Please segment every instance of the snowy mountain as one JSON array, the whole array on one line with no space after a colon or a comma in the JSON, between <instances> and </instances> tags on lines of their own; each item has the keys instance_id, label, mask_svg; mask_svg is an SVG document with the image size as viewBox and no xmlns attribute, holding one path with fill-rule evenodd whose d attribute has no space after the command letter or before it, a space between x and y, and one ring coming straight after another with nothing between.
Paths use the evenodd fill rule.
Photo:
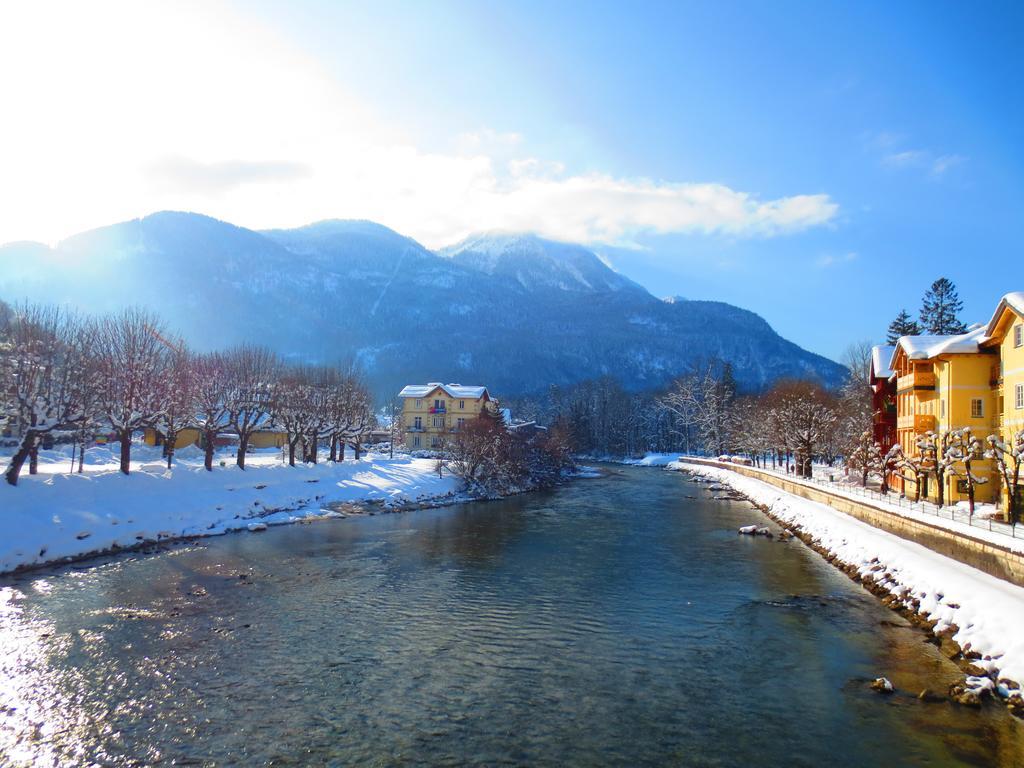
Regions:
<instances>
[{"instance_id":1,"label":"snowy mountain","mask_svg":"<svg viewBox=\"0 0 1024 768\"><path fill-rule=\"evenodd\" d=\"M531 291L547 289L576 292L638 291L645 292L643 288L607 267L594 253L581 246L547 240L531 234L505 234L488 233L472 236L458 244L440 251L440 255L454 262L502 279L515 282L525 289Z\"/></svg>"},{"instance_id":2,"label":"snowy mountain","mask_svg":"<svg viewBox=\"0 0 1024 768\"><path fill-rule=\"evenodd\" d=\"M165 212L76 235L53 248L33 242L0 246L0 299L62 301L89 311L104 311L133 303L150 307L199 349L220 348L245 341L267 344L291 359L326 362L356 360L381 395L410 382L434 380L483 382L502 395L524 394L603 375L617 376L630 390L658 387L696 362L715 356L732 362L741 387L760 388L780 377L810 376L835 385L846 370L781 338L758 315L721 302L658 299L609 267L587 248L520 234L483 234L438 253L374 222L330 220L294 229L257 232L196 214Z\"/></svg>"}]
</instances>

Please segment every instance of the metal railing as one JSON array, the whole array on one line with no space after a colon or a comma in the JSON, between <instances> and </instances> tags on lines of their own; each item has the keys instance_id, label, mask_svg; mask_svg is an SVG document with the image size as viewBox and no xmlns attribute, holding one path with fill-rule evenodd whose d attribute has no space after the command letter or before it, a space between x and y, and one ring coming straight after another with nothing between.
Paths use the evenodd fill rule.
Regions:
<instances>
[{"instance_id":1,"label":"metal railing","mask_svg":"<svg viewBox=\"0 0 1024 768\"><path fill-rule=\"evenodd\" d=\"M914 501L894 491L884 494L871 488L866 488L862 486L835 482L835 480L818 477L808 478L778 470L760 467L745 467L795 482L817 486L836 496L847 494L877 501L938 518L963 523L981 530L986 530L1013 538L1020 538L1024 539L1024 529L1020 537L1016 535L1018 524L970 515L968 511L955 506L939 506L929 501ZM842 471L837 469L831 476L841 475ZM893 510L889 510L882 507L882 511L898 514Z\"/></svg>"}]
</instances>

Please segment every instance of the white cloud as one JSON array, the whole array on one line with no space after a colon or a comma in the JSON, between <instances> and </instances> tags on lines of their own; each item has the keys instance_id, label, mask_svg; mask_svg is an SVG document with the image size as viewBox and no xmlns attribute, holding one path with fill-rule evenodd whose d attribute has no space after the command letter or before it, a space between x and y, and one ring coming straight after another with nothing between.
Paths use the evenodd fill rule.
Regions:
<instances>
[{"instance_id":1,"label":"white cloud","mask_svg":"<svg viewBox=\"0 0 1024 768\"><path fill-rule=\"evenodd\" d=\"M882 163L887 166L900 168L909 167L919 167L925 165L928 161L929 154L922 150L907 150L888 154L882 156Z\"/></svg>"},{"instance_id":2,"label":"white cloud","mask_svg":"<svg viewBox=\"0 0 1024 768\"><path fill-rule=\"evenodd\" d=\"M841 254L823 254L816 260L815 264L818 268L823 269L832 267L852 262L858 259L858 254L854 251Z\"/></svg>"},{"instance_id":3,"label":"white cloud","mask_svg":"<svg viewBox=\"0 0 1024 768\"><path fill-rule=\"evenodd\" d=\"M947 154L935 158L931 164L931 173L935 176L941 176L949 169L965 162L966 158L962 156L954 154Z\"/></svg>"},{"instance_id":4,"label":"white cloud","mask_svg":"<svg viewBox=\"0 0 1024 768\"><path fill-rule=\"evenodd\" d=\"M0 102L14 119L0 123L0 211L0 242L28 237L51 241L86 228L166 209L195 210L249 227L293 226L328 217L372 218L433 246L445 245L477 229L531 230L559 239L627 244L636 233L698 233L769 238L827 224L837 216L838 206L827 194L797 194L767 199L724 185L570 172L557 160L533 157L520 134L482 129L455 137L451 152L425 152L405 129L382 120L329 75L324 66L271 31L217 4L116 2L100 5L27 3L6 5L0 24L0 71L20 73L0 80Z\"/></svg>"},{"instance_id":5,"label":"white cloud","mask_svg":"<svg viewBox=\"0 0 1024 768\"><path fill-rule=\"evenodd\" d=\"M917 169L926 173L933 179L939 179L950 169L965 162L967 158L958 154L939 154L927 149L897 149L905 140L902 135L891 133L880 133L867 143L870 148L882 151L881 162L883 166L899 169Z\"/></svg>"}]
</instances>

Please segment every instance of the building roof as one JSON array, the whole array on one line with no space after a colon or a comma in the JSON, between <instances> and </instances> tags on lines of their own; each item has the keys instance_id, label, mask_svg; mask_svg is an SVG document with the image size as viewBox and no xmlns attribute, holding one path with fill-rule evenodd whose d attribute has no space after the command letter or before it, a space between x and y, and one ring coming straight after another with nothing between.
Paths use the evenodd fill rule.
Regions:
<instances>
[{"instance_id":1,"label":"building roof","mask_svg":"<svg viewBox=\"0 0 1024 768\"><path fill-rule=\"evenodd\" d=\"M875 345L871 351L871 367L870 376L872 379L881 378L888 378L892 376L893 372L890 366L890 362L894 355L896 347L892 345Z\"/></svg>"},{"instance_id":2,"label":"building roof","mask_svg":"<svg viewBox=\"0 0 1024 768\"><path fill-rule=\"evenodd\" d=\"M399 397L406 398L422 398L426 397L439 388L451 397L459 399L478 399L488 395L487 388L483 386L472 386L457 384L443 384L439 382L434 382L424 385L407 385L399 392Z\"/></svg>"},{"instance_id":3,"label":"building roof","mask_svg":"<svg viewBox=\"0 0 1024 768\"><path fill-rule=\"evenodd\" d=\"M904 336L899 339L890 358L889 365L890 369L895 368L895 360L898 349L902 348L910 360L925 360L948 354L963 354L978 353L979 345L988 339L985 326L979 326L963 334L955 335L930 335Z\"/></svg>"},{"instance_id":4,"label":"building roof","mask_svg":"<svg viewBox=\"0 0 1024 768\"><path fill-rule=\"evenodd\" d=\"M1020 316L1024 318L1024 292L1019 291L1005 294L1001 299L991 319L985 329L986 335L990 337L994 336L1003 313L1006 309L1010 309Z\"/></svg>"}]
</instances>

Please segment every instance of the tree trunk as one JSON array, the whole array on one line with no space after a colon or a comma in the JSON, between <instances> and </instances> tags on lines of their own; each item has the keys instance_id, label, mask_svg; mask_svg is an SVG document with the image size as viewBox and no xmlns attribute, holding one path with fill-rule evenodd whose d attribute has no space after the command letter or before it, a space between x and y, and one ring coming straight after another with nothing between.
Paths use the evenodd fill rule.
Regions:
<instances>
[{"instance_id":1,"label":"tree trunk","mask_svg":"<svg viewBox=\"0 0 1024 768\"><path fill-rule=\"evenodd\" d=\"M29 453L29 471L30 475L34 475L38 474L38 461L39 439L37 438L32 443Z\"/></svg>"},{"instance_id":2,"label":"tree trunk","mask_svg":"<svg viewBox=\"0 0 1024 768\"><path fill-rule=\"evenodd\" d=\"M344 463L345 457L345 452L346 444L343 438L339 443L339 461Z\"/></svg>"},{"instance_id":3,"label":"tree trunk","mask_svg":"<svg viewBox=\"0 0 1024 768\"><path fill-rule=\"evenodd\" d=\"M174 455L174 442L176 442L176 435L174 441L169 441L165 444L167 445L166 452L167 468L170 470L172 468L172 464Z\"/></svg>"},{"instance_id":4,"label":"tree trunk","mask_svg":"<svg viewBox=\"0 0 1024 768\"><path fill-rule=\"evenodd\" d=\"M330 443L330 462L337 462L337 446L338 440L337 435L332 435Z\"/></svg>"},{"instance_id":5,"label":"tree trunk","mask_svg":"<svg viewBox=\"0 0 1024 768\"><path fill-rule=\"evenodd\" d=\"M212 471L213 459L214 454L215 432L206 431L204 434L204 466L207 471Z\"/></svg>"},{"instance_id":6,"label":"tree trunk","mask_svg":"<svg viewBox=\"0 0 1024 768\"><path fill-rule=\"evenodd\" d=\"M361 445L359 440L357 439L353 446L354 456L355 460L358 461L361 455Z\"/></svg>"},{"instance_id":7,"label":"tree trunk","mask_svg":"<svg viewBox=\"0 0 1024 768\"><path fill-rule=\"evenodd\" d=\"M121 430L119 437L120 447L120 471L127 476L130 472L131 434L131 430Z\"/></svg>"},{"instance_id":8,"label":"tree trunk","mask_svg":"<svg viewBox=\"0 0 1024 768\"><path fill-rule=\"evenodd\" d=\"M294 467L295 465L295 459L296 447L298 440L297 438L294 440L288 440L288 458L289 466Z\"/></svg>"},{"instance_id":9,"label":"tree trunk","mask_svg":"<svg viewBox=\"0 0 1024 768\"><path fill-rule=\"evenodd\" d=\"M308 439L307 458L313 464L318 464L318 437L314 435Z\"/></svg>"},{"instance_id":10,"label":"tree trunk","mask_svg":"<svg viewBox=\"0 0 1024 768\"><path fill-rule=\"evenodd\" d=\"M236 458L236 465L243 470L245 469L245 455L247 450L249 439L248 433L239 436L239 446Z\"/></svg>"},{"instance_id":11,"label":"tree trunk","mask_svg":"<svg viewBox=\"0 0 1024 768\"><path fill-rule=\"evenodd\" d=\"M30 452L30 440L27 435L23 440L17 451L13 456L5 473L5 478L10 485L17 485L21 469Z\"/></svg>"}]
</instances>

